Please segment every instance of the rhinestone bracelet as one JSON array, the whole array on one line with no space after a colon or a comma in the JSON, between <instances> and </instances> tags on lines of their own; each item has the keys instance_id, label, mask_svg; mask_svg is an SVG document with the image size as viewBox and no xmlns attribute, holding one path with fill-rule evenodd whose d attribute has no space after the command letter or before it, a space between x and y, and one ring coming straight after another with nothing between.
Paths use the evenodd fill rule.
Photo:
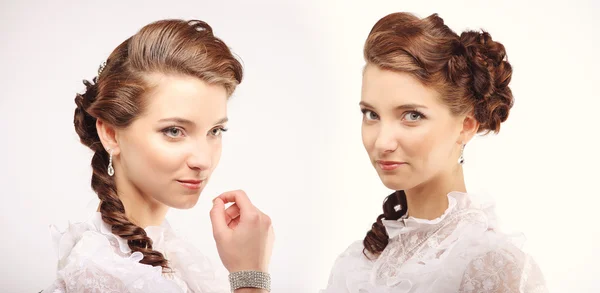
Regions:
<instances>
[{"instance_id":1,"label":"rhinestone bracelet","mask_svg":"<svg viewBox=\"0 0 600 293\"><path fill-rule=\"evenodd\" d=\"M229 274L229 279L232 292L240 288L255 288L264 289L270 292L271 286L271 279L269 274L264 272L256 271L240 271Z\"/></svg>"}]
</instances>

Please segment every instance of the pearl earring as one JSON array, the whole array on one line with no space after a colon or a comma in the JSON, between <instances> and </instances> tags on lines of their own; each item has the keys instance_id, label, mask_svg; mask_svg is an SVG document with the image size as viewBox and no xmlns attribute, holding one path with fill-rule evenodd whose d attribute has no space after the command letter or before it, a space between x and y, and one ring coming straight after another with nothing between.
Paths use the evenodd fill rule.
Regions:
<instances>
[{"instance_id":1,"label":"pearl earring","mask_svg":"<svg viewBox=\"0 0 600 293\"><path fill-rule=\"evenodd\" d=\"M463 165L465 160L464 159L464 152L465 144L463 144L462 147L460 156L458 160L458 164Z\"/></svg>"},{"instance_id":2,"label":"pearl earring","mask_svg":"<svg viewBox=\"0 0 600 293\"><path fill-rule=\"evenodd\" d=\"M113 152L112 149L109 149L109 163L108 167L107 172L109 176L113 176L114 174L114 169L112 163Z\"/></svg>"}]
</instances>

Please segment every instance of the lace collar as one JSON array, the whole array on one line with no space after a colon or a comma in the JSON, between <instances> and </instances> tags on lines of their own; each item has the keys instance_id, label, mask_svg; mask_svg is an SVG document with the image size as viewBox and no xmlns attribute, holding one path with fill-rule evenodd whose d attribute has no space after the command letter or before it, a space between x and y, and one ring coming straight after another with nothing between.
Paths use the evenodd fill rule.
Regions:
<instances>
[{"instance_id":1,"label":"lace collar","mask_svg":"<svg viewBox=\"0 0 600 293\"><path fill-rule=\"evenodd\" d=\"M160 226L149 226L143 229L151 240L152 239L153 244L153 249L159 251L164 252L164 247L165 241L174 236L171 231L171 227L166 218ZM100 212L95 212L89 220L89 222L95 226L101 233L109 237L114 238L118 242L120 250L124 253L130 253L131 251L128 244L126 240L113 234L110 225L103 221L102 217Z\"/></svg>"},{"instance_id":2,"label":"lace collar","mask_svg":"<svg viewBox=\"0 0 600 293\"><path fill-rule=\"evenodd\" d=\"M85 231L97 231L119 247L120 252L124 254L130 254L131 250L126 240L113 234L110 225L104 222L100 212L94 212L87 221L79 223L69 223L66 231L62 232L55 226L51 224L50 229L54 244L58 255L59 263L64 262L77 242L82 236ZM168 222L166 220L159 226L149 226L144 229L153 242L153 249L163 252L165 249L165 243L169 240L175 237Z\"/></svg>"},{"instance_id":3,"label":"lace collar","mask_svg":"<svg viewBox=\"0 0 600 293\"><path fill-rule=\"evenodd\" d=\"M453 191L448 194L448 207L442 215L437 218L430 220L417 218L406 215L397 220L381 220L390 239L402 234L417 230L424 229L437 225L459 211L469 210L470 209L479 210L485 213L489 222L490 228L496 227L496 218L494 210L495 203L491 198L478 195L469 194L462 192Z\"/></svg>"}]
</instances>

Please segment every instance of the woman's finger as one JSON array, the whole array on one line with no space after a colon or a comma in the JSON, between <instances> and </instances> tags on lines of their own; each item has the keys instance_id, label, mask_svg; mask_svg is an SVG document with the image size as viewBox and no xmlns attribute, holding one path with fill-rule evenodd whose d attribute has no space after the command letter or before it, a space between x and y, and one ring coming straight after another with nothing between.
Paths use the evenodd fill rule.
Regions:
<instances>
[{"instance_id":1,"label":"woman's finger","mask_svg":"<svg viewBox=\"0 0 600 293\"><path fill-rule=\"evenodd\" d=\"M226 221L227 225L230 225L231 222L236 219L239 219L240 213L240 209L236 203L225 209L225 213Z\"/></svg>"}]
</instances>

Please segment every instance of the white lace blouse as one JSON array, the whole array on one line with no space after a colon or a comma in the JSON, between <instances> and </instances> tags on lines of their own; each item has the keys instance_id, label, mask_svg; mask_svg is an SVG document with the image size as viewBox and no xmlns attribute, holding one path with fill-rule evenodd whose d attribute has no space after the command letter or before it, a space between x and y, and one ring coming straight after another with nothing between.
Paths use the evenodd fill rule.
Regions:
<instances>
[{"instance_id":1,"label":"white lace blouse","mask_svg":"<svg viewBox=\"0 0 600 293\"><path fill-rule=\"evenodd\" d=\"M163 273L161 268L139 263L143 255L139 252L131 252L125 240L111 233L110 226L101 220L101 213L95 213L87 222L70 224L65 232L59 232L55 227L51 227L52 234L58 255L57 277L54 283L46 289L43 293L55 293L78 292L86 293L115 292L172 292L223 293L230 292L229 284L225 270L213 266L209 260L190 244L176 236L166 221L160 226L152 226L145 229L148 235L153 241L153 249L160 251L169 262L172 273Z\"/></svg>"},{"instance_id":2,"label":"white lace blouse","mask_svg":"<svg viewBox=\"0 0 600 293\"><path fill-rule=\"evenodd\" d=\"M543 276L539 268L533 260L519 248L520 237L506 235L498 232L493 202L484 198L457 192L453 192L448 195L449 207L442 216L433 220L425 220L412 217L404 217L398 220L382 220L390 239L389 243L378 258L370 260L364 256L362 241L358 241L349 246L347 250L338 257L331 272L327 288L320 293L375 293L476 292L510 293L515 292L547 292Z\"/></svg>"}]
</instances>

